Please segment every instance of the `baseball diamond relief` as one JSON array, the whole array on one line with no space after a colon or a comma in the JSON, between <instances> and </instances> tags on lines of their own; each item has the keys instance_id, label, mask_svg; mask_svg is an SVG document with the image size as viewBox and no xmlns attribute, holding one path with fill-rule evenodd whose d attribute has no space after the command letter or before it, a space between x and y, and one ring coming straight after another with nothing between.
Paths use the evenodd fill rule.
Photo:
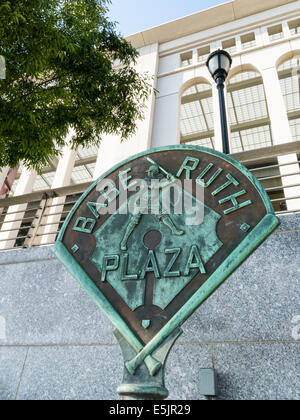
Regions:
<instances>
[{"instance_id":1,"label":"baseball diamond relief","mask_svg":"<svg viewBox=\"0 0 300 420\"><path fill-rule=\"evenodd\" d=\"M242 165L227 155L206 148L189 146L176 146L147 151L131 158L113 168L97 180L82 196L67 217L54 248L55 254L109 318L116 328L115 334L121 346L125 362L124 373L124 382L118 389L119 394L128 398L136 397L166 398L168 393L164 386L164 367L168 353L181 332L180 328L185 321L266 238L272 233L279 223L267 194L254 176Z\"/></svg>"}]
</instances>

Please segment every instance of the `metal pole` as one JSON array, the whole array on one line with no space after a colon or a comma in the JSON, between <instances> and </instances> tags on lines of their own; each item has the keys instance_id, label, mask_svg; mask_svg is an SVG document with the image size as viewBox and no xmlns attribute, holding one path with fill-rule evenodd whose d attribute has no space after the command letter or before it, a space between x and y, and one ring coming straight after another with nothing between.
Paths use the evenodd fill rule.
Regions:
<instances>
[{"instance_id":1,"label":"metal pole","mask_svg":"<svg viewBox=\"0 0 300 420\"><path fill-rule=\"evenodd\" d=\"M225 101L224 90L225 86L224 81L225 83L225 78L221 75L216 79L219 96L219 101L220 111L221 123L222 137L223 153L226 154L230 154L229 138L227 120L226 108Z\"/></svg>"}]
</instances>

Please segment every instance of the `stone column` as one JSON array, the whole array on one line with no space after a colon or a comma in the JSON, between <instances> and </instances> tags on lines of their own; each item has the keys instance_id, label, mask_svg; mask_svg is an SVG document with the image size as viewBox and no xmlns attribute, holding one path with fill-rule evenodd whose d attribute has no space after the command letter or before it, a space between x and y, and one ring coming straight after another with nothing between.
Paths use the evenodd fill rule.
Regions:
<instances>
[{"instance_id":1,"label":"stone column","mask_svg":"<svg viewBox=\"0 0 300 420\"><path fill-rule=\"evenodd\" d=\"M285 104L281 89L277 70L275 67L271 67L262 71L262 75L264 83L266 96L270 118L274 145L289 143L293 141ZM286 176L293 173L300 172L299 164L292 164L290 165L280 167L280 172L282 176L282 182L284 189L284 196L288 198L300 196L300 175L290 176ZM278 163L281 165L291 162L292 163L297 161L297 154L290 154L278 157ZM300 208L300 199L286 200L287 209L292 211ZM294 187L288 188L289 185L295 185L299 183L299 187Z\"/></svg>"},{"instance_id":2,"label":"stone column","mask_svg":"<svg viewBox=\"0 0 300 420\"><path fill-rule=\"evenodd\" d=\"M275 67L271 67L262 71L262 75L265 91L271 124L274 145L282 144L287 143L292 141L292 136L287 114L286 108L283 97L278 76L277 70Z\"/></svg>"},{"instance_id":3,"label":"stone column","mask_svg":"<svg viewBox=\"0 0 300 420\"><path fill-rule=\"evenodd\" d=\"M47 204L52 206L47 209L45 215L48 217L44 217L42 221L42 226L38 233L36 238L35 245L39 244L44 245L54 243L57 234L52 232L57 232L59 228L59 223L61 219L61 214L63 211L65 201L65 197L58 197L51 200L52 201ZM74 167L77 151L72 150L70 146L65 146L62 156L59 162L51 188L53 189L62 187L70 185L72 171Z\"/></svg>"},{"instance_id":4,"label":"stone column","mask_svg":"<svg viewBox=\"0 0 300 420\"><path fill-rule=\"evenodd\" d=\"M7 172L5 171L7 175L6 176L0 183L0 199L3 199L8 197L10 193L14 182L18 172L19 166L18 164L15 168L8 168L8 170Z\"/></svg>"},{"instance_id":5,"label":"stone column","mask_svg":"<svg viewBox=\"0 0 300 420\"><path fill-rule=\"evenodd\" d=\"M3 185L9 170L9 167L8 166L3 168L0 171L0 192L1 190Z\"/></svg>"},{"instance_id":6,"label":"stone column","mask_svg":"<svg viewBox=\"0 0 300 420\"><path fill-rule=\"evenodd\" d=\"M291 32L289 27L288 22L283 22L282 25L283 30L284 38L289 38L291 36Z\"/></svg>"},{"instance_id":7,"label":"stone column","mask_svg":"<svg viewBox=\"0 0 300 420\"><path fill-rule=\"evenodd\" d=\"M9 169L9 167L4 167L0 172L0 201L1 199L1 198L5 198L6 196L5 192L6 194L5 182ZM3 212L3 208L0 207L0 217L2 213Z\"/></svg>"}]
</instances>

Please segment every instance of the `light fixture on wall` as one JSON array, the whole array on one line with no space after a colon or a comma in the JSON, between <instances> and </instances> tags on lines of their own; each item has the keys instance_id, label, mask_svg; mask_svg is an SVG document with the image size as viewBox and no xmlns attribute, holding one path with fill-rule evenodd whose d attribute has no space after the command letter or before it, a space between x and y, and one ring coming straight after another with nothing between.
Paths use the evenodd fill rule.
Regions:
<instances>
[{"instance_id":1,"label":"light fixture on wall","mask_svg":"<svg viewBox=\"0 0 300 420\"><path fill-rule=\"evenodd\" d=\"M206 64L212 76L217 84L219 95L219 100L221 120L223 151L226 155L230 153L227 119L224 91L225 81L229 73L232 63L232 59L230 55L227 51L219 49L210 54Z\"/></svg>"}]
</instances>

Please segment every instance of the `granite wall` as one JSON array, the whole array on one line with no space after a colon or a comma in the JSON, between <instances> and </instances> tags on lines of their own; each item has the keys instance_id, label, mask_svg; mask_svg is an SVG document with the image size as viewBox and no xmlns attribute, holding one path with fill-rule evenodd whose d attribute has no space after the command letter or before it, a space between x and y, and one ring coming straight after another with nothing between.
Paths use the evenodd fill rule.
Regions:
<instances>
[{"instance_id":1,"label":"granite wall","mask_svg":"<svg viewBox=\"0 0 300 420\"><path fill-rule=\"evenodd\" d=\"M213 367L217 370L220 398L227 400L261 399L300 400L300 215L282 217L281 227L250 258L194 315L184 326L184 333L172 351L167 366L166 383L170 393L170 399L201 399L198 389L200 369ZM0 253L0 399L20 400L37 399L117 399L116 388L122 381L122 356L113 336L111 326L101 312L53 256L49 247L36 249Z\"/></svg>"}]
</instances>

